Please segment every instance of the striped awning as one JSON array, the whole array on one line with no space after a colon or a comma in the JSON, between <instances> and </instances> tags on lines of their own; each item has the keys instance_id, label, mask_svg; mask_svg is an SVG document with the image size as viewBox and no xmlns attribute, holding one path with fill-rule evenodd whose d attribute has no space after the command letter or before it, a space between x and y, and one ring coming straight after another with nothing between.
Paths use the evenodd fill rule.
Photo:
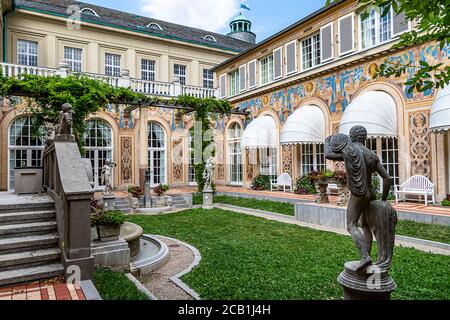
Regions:
<instances>
[{"instance_id":1,"label":"striped awning","mask_svg":"<svg viewBox=\"0 0 450 320\"><path fill-rule=\"evenodd\" d=\"M260 117L253 120L245 129L242 138L241 144L243 148L278 148L278 134L276 124L274 119L271 116L265 115Z\"/></svg>"},{"instance_id":2,"label":"striped awning","mask_svg":"<svg viewBox=\"0 0 450 320\"><path fill-rule=\"evenodd\" d=\"M324 143L325 139L325 118L323 112L319 107L312 105L305 105L296 110L293 114L289 116L281 132L280 140L281 144L317 144Z\"/></svg>"}]
</instances>

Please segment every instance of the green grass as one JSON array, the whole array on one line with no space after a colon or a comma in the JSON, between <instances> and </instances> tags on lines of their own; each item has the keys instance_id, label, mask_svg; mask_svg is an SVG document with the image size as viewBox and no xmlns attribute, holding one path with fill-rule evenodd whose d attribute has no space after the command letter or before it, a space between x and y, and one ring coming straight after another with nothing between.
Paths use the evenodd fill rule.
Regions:
<instances>
[{"instance_id":1,"label":"green grass","mask_svg":"<svg viewBox=\"0 0 450 320\"><path fill-rule=\"evenodd\" d=\"M402 220L398 222L396 230L396 234L434 241L450 244L450 226L434 225L420 223L409 221Z\"/></svg>"},{"instance_id":2,"label":"green grass","mask_svg":"<svg viewBox=\"0 0 450 320\"><path fill-rule=\"evenodd\" d=\"M102 299L107 300L148 300L148 297L137 289L133 282L132 282L122 273L118 272L114 272L110 270L101 268L103 269L96 269L94 276L94 283Z\"/></svg>"},{"instance_id":3,"label":"green grass","mask_svg":"<svg viewBox=\"0 0 450 320\"><path fill-rule=\"evenodd\" d=\"M249 198L238 197L234 197L223 195L219 196L214 196L214 203L218 203L234 205L236 206L255 209L278 213L287 215L294 216L294 204L267 200L261 200ZM193 204L202 204L202 194L195 194L193 200Z\"/></svg>"},{"instance_id":4,"label":"green grass","mask_svg":"<svg viewBox=\"0 0 450 320\"><path fill-rule=\"evenodd\" d=\"M202 299L342 299L342 289L336 280L346 261L359 259L358 254L350 237L297 226L218 209L208 210L196 209L169 215L147 216L128 216L129 220L142 226L146 233L163 235L173 237L194 245L201 253L202 259L198 267L183 277L184 281L201 295ZM393 295L393 299L450 299L450 274L449 271L450 257L421 252L413 249L396 247L391 274L399 286Z\"/></svg>"},{"instance_id":5,"label":"green grass","mask_svg":"<svg viewBox=\"0 0 450 320\"><path fill-rule=\"evenodd\" d=\"M450 227L446 226L426 224L402 220L398 222L396 233L399 235L403 235L411 237L446 243L450 243ZM234 205L241 207L257 209L272 212L279 213L287 215L294 216L294 204L265 200L261 200L248 198L225 196L214 196L214 203L220 203ZM202 194L194 194L194 204L202 204Z\"/></svg>"}]
</instances>

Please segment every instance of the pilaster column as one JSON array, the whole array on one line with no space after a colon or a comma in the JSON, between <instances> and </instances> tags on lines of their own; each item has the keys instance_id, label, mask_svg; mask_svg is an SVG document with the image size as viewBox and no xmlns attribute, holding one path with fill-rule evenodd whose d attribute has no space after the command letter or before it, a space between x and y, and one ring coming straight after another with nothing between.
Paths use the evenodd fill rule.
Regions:
<instances>
[{"instance_id":1,"label":"pilaster column","mask_svg":"<svg viewBox=\"0 0 450 320\"><path fill-rule=\"evenodd\" d=\"M148 169L148 110L145 108L140 108L139 113L139 132L138 147L137 145L139 156L138 166L139 170L139 185L143 190L145 186L145 174Z\"/></svg>"},{"instance_id":2,"label":"pilaster column","mask_svg":"<svg viewBox=\"0 0 450 320\"><path fill-rule=\"evenodd\" d=\"M99 47L98 43L92 42L91 41L88 45L88 53L87 55L89 58L87 62L87 71L91 73L99 73L100 63L99 56L100 52L99 51Z\"/></svg>"}]
</instances>

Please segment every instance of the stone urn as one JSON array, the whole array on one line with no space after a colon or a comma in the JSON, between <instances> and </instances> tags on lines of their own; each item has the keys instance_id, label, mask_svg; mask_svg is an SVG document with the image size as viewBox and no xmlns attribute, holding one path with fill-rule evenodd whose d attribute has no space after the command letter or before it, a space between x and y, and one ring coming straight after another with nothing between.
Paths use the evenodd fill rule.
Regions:
<instances>
[{"instance_id":1,"label":"stone urn","mask_svg":"<svg viewBox=\"0 0 450 320\"><path fill-rule=\"evenodd\" d=\"M97 226L97 230L98 240L102 242L110 241L114 241L119 239L121 227L120 225L99 225L101 226Z\"/></svg>"},{"instance_id":2,"label":"stone urn","mask_svg":"<svg viewBox=\"0 0 450 320\"><path fill-rule=\"evenodd\" d=\"M135 197L130 196L129 201L130 199L130 204L133 209L137 209L139 206L139 199Z\"/></svg>"},{"instance_id":3,"label":"stone urn","mask_svg":"<svg viewBox=\"0 0 450 320\"><path fill-rule=\"evenodd\" d=\"M338 183L333 179L318 179L314 181L314 182L319 193L318 197L316 200L317 203L329 203L329 199L327 189L328 189L328 185L331 184Z\"/></svg>"}]
</instances>

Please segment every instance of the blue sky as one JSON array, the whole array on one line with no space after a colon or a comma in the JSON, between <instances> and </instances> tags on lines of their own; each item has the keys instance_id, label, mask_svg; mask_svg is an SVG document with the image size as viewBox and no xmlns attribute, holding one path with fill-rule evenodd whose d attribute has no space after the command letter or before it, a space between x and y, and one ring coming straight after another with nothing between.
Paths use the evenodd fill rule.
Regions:
<instances>
[{"instance_id":1,"label":"blue sky","mask_svg":"<svg viewBox=\"0 0 450 320\"><path fill-rule=\"evenodd\" d=\"M90 3L167 21L187 25L221 33L228 33L228 22L238 11L239 0L82 0L83 2ZM253 31L256 33L258 42L268 37L302 18L320 8L325 4L326 0L246 0L245 4L251 8L251 11L243 11L253 23Z\"/></svg>"}]
</instances>

